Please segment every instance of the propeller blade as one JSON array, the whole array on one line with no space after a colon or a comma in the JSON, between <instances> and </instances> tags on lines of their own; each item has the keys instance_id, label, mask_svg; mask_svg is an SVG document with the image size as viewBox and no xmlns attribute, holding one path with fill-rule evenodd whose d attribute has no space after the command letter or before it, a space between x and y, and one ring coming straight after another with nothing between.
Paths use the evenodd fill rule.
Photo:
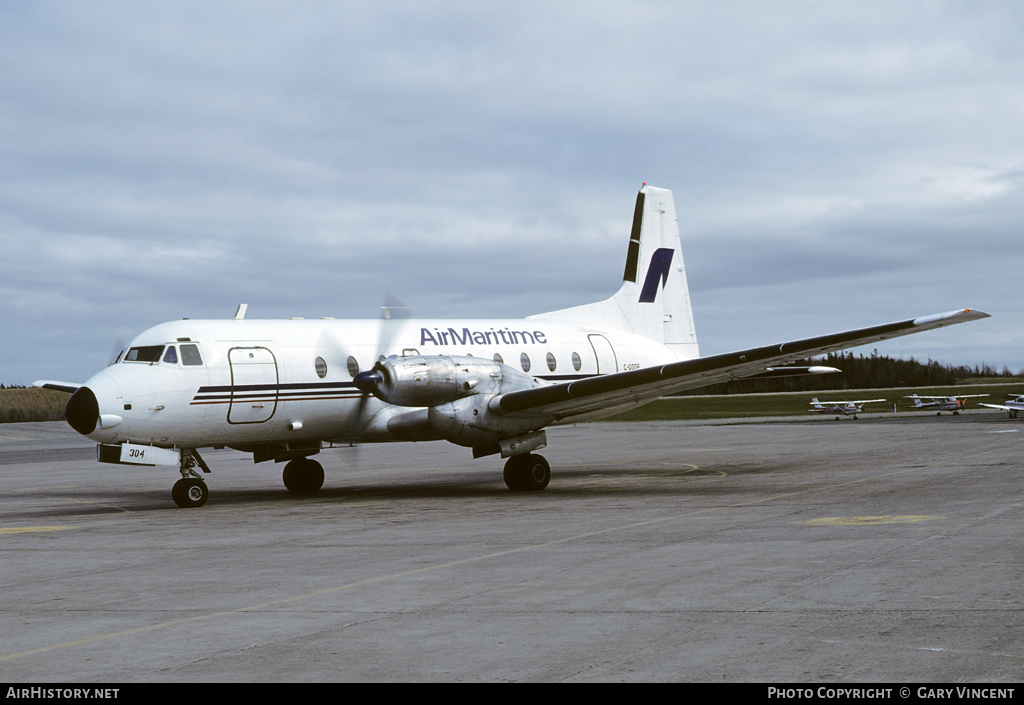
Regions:
<instances>
[{"instance_id":1,"label":"propeller blade","mask_svg":"<svg viewBox=\"0 0 1024 705\"><path fill-rule=\"evenodd\" d=\"M372 349L379 355L370 369L359 370L360 360L348 350L342 342L334 338L330 331L330 324L325 324L317 344L317 355L326 362L327 369L348 369L352 374L353 384L361 395L349 422L342 434L354 443L358 443L368 420L367 413L369 400L383 380L382 374L378 369L376 363L394 353L390 348L399 328L395 321L410 318L410 309L402 304L396 297L386 294L384 304L380 307L381 313L378 331L377 343Z\"/></svg>"}]
</instances>

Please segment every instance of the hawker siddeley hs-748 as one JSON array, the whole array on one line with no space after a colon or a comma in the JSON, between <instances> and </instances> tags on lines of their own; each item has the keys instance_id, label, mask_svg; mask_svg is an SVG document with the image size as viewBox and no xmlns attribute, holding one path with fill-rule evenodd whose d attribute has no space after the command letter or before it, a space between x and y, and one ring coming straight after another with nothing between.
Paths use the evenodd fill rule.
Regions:
<instances>
[{"instance_id":1,"label":"hawker siddeley hs-748","mask_svg":"<svg viewBox=\"0 0 1024 705\"><path fill-rule=\"evenodd\" d=\"M136 337L114 363L82 384L42 381L35 385L74 392L65 406L66 420L76 431L98 442L97 455L101 462L178 467L181 477L172 487L172 499L181 507L203 506L210 493L201 473L211 472L198 449L226 447L253 454L254 462L285 462L284 483L289 490L312 493L324 484L323 467L311 457L332 444L443 440L472 449L473 457L502 456L506 486L515 491L543 490L552 472L546 460L534 452L546 445L546 426L604 418L667 395L739 378L836 371L826 367L780 367L808 357L985 317L983 312L968 309L700 358L671 191L645 185L638 193L621 289L608 300L514 320L417 320L386 317L382 320L245 320L243 305L232 320L178 320L155 326Z\"/></svg>"}]
</instances>

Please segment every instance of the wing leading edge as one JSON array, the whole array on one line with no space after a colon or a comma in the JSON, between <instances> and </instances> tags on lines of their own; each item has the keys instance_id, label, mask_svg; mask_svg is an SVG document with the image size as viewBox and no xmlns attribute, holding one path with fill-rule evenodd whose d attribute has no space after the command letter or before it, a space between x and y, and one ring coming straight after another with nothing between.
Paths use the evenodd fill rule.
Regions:
<instances>
[{"instance_id":1,"label":"wing leading edge","mask_svg":"<svg viewBox=\"0 0 1024 705\"><path fill-rule=\"evenodd\" d=\"M610 410L620 410L648 402L660 397L725 381L750 377L764 373L767 366L790 363L796 360L902 336L989 317L987 313L969 308L955 311L794 341L672 363L660 366L612 374L544 387L508 393L494 398L489 406L493 412L507 416L549 415L557 422L572 417L605 415Z\"/></svg>"},{"instance_id":2,"label":"wing leading edge","mask_svg":"<svg viewBox=\"0 0 1024 705\"><path fill-rule=\"evenodd\" d=\"M82 384L48 380L39 380L33 383L33 387L55 390L69 393L73 393L83 386Z\"/></svg>"}]
</instances>

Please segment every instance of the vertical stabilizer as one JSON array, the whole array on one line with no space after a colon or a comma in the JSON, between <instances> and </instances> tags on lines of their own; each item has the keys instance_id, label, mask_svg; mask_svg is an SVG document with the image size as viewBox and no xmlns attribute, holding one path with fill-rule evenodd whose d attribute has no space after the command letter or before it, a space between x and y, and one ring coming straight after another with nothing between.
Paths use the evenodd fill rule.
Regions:
<instances>
[{"instance_id":1,"label":"vertical stabilizer","mask_svg":"<svg viewBox=\"0 0 1024 705\"><path fill-rule=\"evenodd\" d=\"M611 298L602 302L562 310L530 317L568 320L626 330L664 344L675 352L680 359L695 359L699 354L672 192L645 184L637 195L621 289Z\"/></svg>"}]
</instances>

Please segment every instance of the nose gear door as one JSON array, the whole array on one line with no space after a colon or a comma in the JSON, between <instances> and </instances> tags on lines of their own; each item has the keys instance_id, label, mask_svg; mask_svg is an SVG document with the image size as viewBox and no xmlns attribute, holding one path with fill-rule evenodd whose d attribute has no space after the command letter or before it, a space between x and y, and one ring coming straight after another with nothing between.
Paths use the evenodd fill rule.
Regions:
<instances>
[{"instance_id":1,"label":"nose gear door","mask_svg":"<svg viewBox=\"0 0 1024 705\"><path fill-rule=\"evenodd\" d=\"M267 347L236 347L229 350L228 355L231 374L231 394L227 420L231 424L259 423L266 422L274 415L278 401L279 383L279 374L275 356Z\"/></svg>"}]
</instances>

